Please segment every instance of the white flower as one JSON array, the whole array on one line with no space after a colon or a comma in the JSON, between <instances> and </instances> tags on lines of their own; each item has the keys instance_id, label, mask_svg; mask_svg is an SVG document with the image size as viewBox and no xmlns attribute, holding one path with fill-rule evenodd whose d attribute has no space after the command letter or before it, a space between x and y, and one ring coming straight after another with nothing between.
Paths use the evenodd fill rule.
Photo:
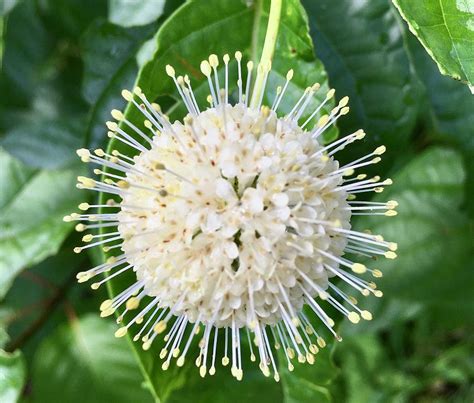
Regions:
<instances>
[{"instance_id":1,"label":"white flower","mask_svg":"<svg viewBox=\"0 0 474 403\"><path fill-rule=\"evenodd\" d=\"M80 209L99 208L108 212L66 216L66 220L91 221L78 224L76 229L114 229L84 236L85 245L76 249L76 253L95 245L117 254L96 268L77 274L80 283L105 272L108 276L91 285L94 289L114 277L128 271L135 272L136 281L111 300L105 300L101 307L102 317L120 311L119 322L131 317L115 334L120 337L135 328L134 340L142 339L144 349L148 349L157 336L166 331L165 344L160 355L164 359L163 368L167 369L173 356L183 366L193 339L200 338L200 352L196 362L202 375L215 373L218 343L224 345L223 366L231 362L232 373L238 379L242 378L242 338L250 340L249 348L252 361L257 360L266 377L273 371L275 379L279 378L274 356L275 346L282 346L290 371L295 357L301 362L314 363L314 354L326 344L318 331L317 319L338 339L333 322L318 301L324 300L355 323L372 315L356 306L356 300L334 284L345 282L363 295L381 296L374 283L354 275L368 273L378 278L382 274L350 259L355 255L395 257L396 244L385 242L381 236L351 230L350 217L356 214L395 214L396 202L380 203L353 200L358 193L380 191L391 182L359 175L351 177L358 168L377 163L384 147L341 167L333 154L366 134L360 130L325 146L320 143L322 133L348 112L347 96L327 115L322 116L312 129L305 129L321 109L305 111L320 85L308 87L289 115L280 118L276 112L294 72L289 71L285 85L279 88L272 107L248 105L252 63L247 64L247 86L243 86L241 55L238 51L237 100L233 106L229 101L228 56L224 56L225 84L221 89L217 73L218 58L214 55L200 66L209 83L211 107L202 111L195 99L188 77L176 77L173 67L167 67L189 112L182 122L171 123L157 105L150 103L138 87L133 93L123 90L123 96L143 113L150 136L124 118L121 112L113 111L111 115L121 123L108 122L109 134L135 150L133 156L116 152L77 150L83 161L96 163L107 169L94 171L103 175L103 181L79 176L79 187L109 193L120 198L120 202L110 201L105 205L80 204ZM334 96L334 90L329 90L323 105ZM259 66L265 73L265 83L270 69ZM312 316L303 311L304 304L310 308ZM302 115L311 116L301 123ZM201 326L204 332L195 336Z\"/></svg>"}]
</instances>

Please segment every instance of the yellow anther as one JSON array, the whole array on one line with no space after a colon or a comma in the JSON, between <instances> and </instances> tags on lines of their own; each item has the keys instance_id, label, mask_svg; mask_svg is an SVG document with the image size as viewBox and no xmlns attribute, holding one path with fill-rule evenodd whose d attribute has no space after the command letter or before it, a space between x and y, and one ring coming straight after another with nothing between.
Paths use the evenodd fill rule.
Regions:
<instances>
[{"instance_id":1,"label":"yellow anther","mask_svg":"<svg viewBox=\"0 0 474 403\"><path fill-rule=\"evenodd\" d=\"M367 267L365 265L358 263L354 263L351 268L353 272L354 272L358 274L362 274L366 272L367 271Z\"/></svg>"},{"instance_id":2,"label":"yellow anther","mask_svg":"<svg viewBox=\"0 0 474 403\"><path fill-rule=\"evenodd\" d=\"M376 269L372 271L372 273L373 277L378 278L379 278L383 277L383 273L380 270Z\"/></svg>"},{"instance_id":3,"label":"yellow anther","mask_svg":"<svg viewBox=\"0 0 474 403\"><path fill-rule=\"evenodd\" d=\"M361 313L361 315L363 319L368 321L372 320L372 315L369 311L365 310L362 310Z\"/></svg>"},{"instance_id":4,"label":"yellow anther","mask_svg":"<svg viewBox=\"0 0 474 403\"><path fill-rule=\"evenodd\" d=\"M121 92L122 97L128 102L132 101L133 97L133 95L129 90L125 89Z\"/></svg>"},{"instance_id":5,"label":"yellow anther","mask_svg":"<svg viewBox=\"0 0 474 403\"><path fill-rule=\"evenodd\" d=\"M80 247L76 247L73 249L74 253L78 253L77 254L81 252L82 250L82 248Z\"/></svg>"},{"instance_id":6,"label":"yellow anther","mask_svg":"<svg viewBox=\"0 0 474 403\"><path fill-rule=\"evenodd\" d=\"M139 304L139 299L135 297L131 297L126 303L126 308L129 310L133 310L138 308Z\"/></svg>"},{"instance_id":7,"label":"yellow anther","mask_svg":"<svg viewBox=\"0 0 474 403\"><path fill-rule=\"evenodd\" d=\"M396 216L398 214L396 210L387 210L385 213L386 216Z\"/></svg>"},{"instance_id":8,"label":"yellow anther","mask_svg":"<svg viewBox=\"0 0 474 403\"><path fill-rule=\"evenodd\" d=\"M389 243L388 248L392 251L396 251L398 248L398 244L394 242L390 242L392 243Z\"/></svg>"},{"instance_id":9,"label":"yellow anther","mask_svg":"<svg viewBox=\"0 0 474 403\"><path fill-rule=\"evenodd\" d=\"M326 100L327 98L328 100L334 97L335 93L335 89L331 89L327 92L326 96Z\"/></svg>"},{"instance_id":10,"label":"yellow anther","mask_svg":"<svg viewBox=\"0 0 474 403\"><path fill-rule=\"evenodd\" d=\"M354 169L347 169L349 170L345 170L343 173L343 176L350 176L354 174Z\"/></svg>"},{"instance_id":11,"label":"yellow anther","mask_svg":"<svg viewBox=\"0 0 474 403\"><path fill-rule=\"evenodd\" d=\"M88 242L92 241L93 237L93 235L92 234L88 234L82 237L82 239L83 242Z\"/></svg>"},{"instance_id":12,"label":"yellow anther","mask_svg":"<svg viewBox=\"0 0 474 403\"><path fill-rule=\"evenodd\" d=\"M317 123L317 127L321 128L322 127L327 124L328 120L329 122L329 117L326 113L325 115L321 116Z\"/></svg>"},{"instance_id":13,"label":"yellow anther","mask_svg":"<svg viewBox=\"0 0 474 403\"><path fill-rule=\"evenodd\" d=\"M75 226L75 230L78 232L82 232L87 228L86 225L82 224L78 224Z\"/></svg>"},{"instance_id":14,"label":"yellow anther","mask_svg":"<svg viewBox=\"0 0 474 403\"><path fill-rule=\"evenodd\" d=\"M350 97L346 96L344 97L339 101L338 106L341 108L345 107L348 104L349 98Z\"/></svg>"},{"instance_id":15,"label":"yellow anther","mask_svg":"<svg viewBox=\"0 0 474 403\"><path fill-rule=\"evenodd\" d=\"M373 154L374 153L376 155L381 155L386 152L386 147L383 145L378 147L374 150Z\"/></svg>"},{"instance_id":16,"label":"yellow anther","mask_svg":"<svg viewBox=\"0 0 474 403\"><path fill-rule=\"evenodd\" d=\"M90 205L87 203L83 203L79 204L78 208L83 211L85 211L89 209Z\"/></svg>"},{"instance_id":17,"label":"yellow anther","mask_svg":"<svg viewBox=\"0 0 474 403\"><path fill-rule=\"evenodd\" d=\"M168 64L167 66L166 64L165 70L167 75L171 77L175 77L175 70L172 66Z\"/></svg>"},{"instance_id":18,"label":"yellow anther","mask_svg":"<svg viewBox=\"0 0 474 403\"><path fill-rule=\"evenodd\" d=\"M350 109L349 107L343 107L340 112L340 115L345 115L349 113Z\"/></svg>"},{"instance_id":19,"label":"yellow anther","mask_svg":"<svg viewBox=\"0 0 474 403\"><path fill-rule=\"evenodd\" d=\"M159 334L161 333L165 330L167 326L167 322L166 322L163 320L162 320L156 324L154 328L154 331Z\"/></svg>"},{"instance_id":20,"label":"yellow anther","mask_svg":"<svg viewBox=\"0 0 474 403\"><path fill-rule=\"evenodd\" d=\"M287 347L286 351L289 358L292 359L295 357L295 352L291 347Z\"/></svg>"},{"instance_id":21,"label":"yellow anther","mask_svg":"<svg viewBox=\"0 0 474 403\"><path fill-rule=\"evenodd\" d=\"M200 67L202 73L207 77L209 77L211 73L211 67L208 61L206 60L205 60L201 62Z\"/></svg>"},{"instance_id":22,"label":"yellow anther","mask_svg":"<svg viewBox=\"0 0 474 403\"><path fill-rule=\"evenodd\" d=\"M127 332L128 331L127 327L124 326L124 327L119 328L115 333L115 337L119 338L124 336Z\"/></svg>"},{"instance_id":23,"label":"yellow anther","mask_svg":"<svg viewBox=\"0 0 474 403\"><path fill-rule=\"evenodd\" d=\"M111 116L115 119L119 121L125 118L122 112L116 109L113 109L111 112Z\"/></svg>"},{"instance_id":24,"label":"yellow anther","mask_svg":"<svg viewBox=\"0 0 474 403\"><path fill-rule=\"evenodd\" d=\"M348 318L351 322L355 324L359 323L360 319L360 317L358 313L353 311L348 314Z\"/></svg>"},{"instance_id":25,"label":"yellow anther","mask_svg":"<svg viewBox=\"0 0 474 403\"><path fill-rule=\"evenodd\" d=\"M100 315L102 317L106 317L110 316L115 313L115 309L111 308L108 309L103 311L102 311Z\"/></svg>"},{"instance_id":26,"label":"yellow anther","mask_svg":"<svg viewBox=\"0 0 474 403\"><path fill-rule=\"evenodd\" d=\"M394 200L391 200L386 203L386 204L389 209L393 209L399 206L398 202Z\"/></svg>"},{"instance_id":27,"label":"yellow anther","mask_svg":"<svg viewBox=\"0 0 474 403\"><path fill-rule=\"evenodd\" d=\"M107 128L112 131L116 131L118 128L118 124L116 122L108 121L106 123Z\"/></svg>"},{"instance_id":28,"label":"yellow anther","mask_svg":"<svg viewBox=\"0 0 474 403\"><path fill-rule=\"evenodd\" d=\"M322 337L318 337L317 339L317 343L320 348L324 348L326 346L326 342L325 341Z\"/></svg>"},{"instance_id":29,"label":"yellow anther","mask_svg":"<svg viewBox=\"0 0 474 403\"><path fill-rule=\"evenodd\" d=\"M83 148L81 149L76 150L77 155L80 157L82 162L89 162L90 160L90 151L86 149Z\"/></svg>"},{"instance_id":30,"label":"yellow anther","mask_svg":"<svg viewBox=\"0 0 474 403\"><path fill-rule=\"evenodd\" d=\"M384 256L389 259L395 259L397 256L398 255L394 252L392 251L388 251L384 253Z\"/></svg>"},{"instance_id":31,"label":"yellow anther","mask_svg":"<svg viewBox=\"0 0 474 403\"><path fill-rule=\"evenodd\" d=\"M107 299L102 302L100 306L100 311L105 311L111 308L113 304L113 301L111 299Z\"/></svg>"},{"instance_id":32,"label":"yellow anther","mask_svg":"<svg viewBox=\"0 0 474 403\"><path fill-rule=\"evenodd\" d=\"M223 57L223 60L225 64L228 64L230 60L230 56L227 54L226 53Z\"/></svg>"},{"instance_id":33,"label":"yellow anther","mask_svg":"<svg viewBox=\"0 0 474 403\"><path fill-rule=\"evenodd\" d=\"M86 272L81 272L77 274L76 277L79 283L82 283L87 281L92 277L90 273Z\"/></svg>"},{"instance_id":34,"label":"yellow anther","mask_svg":"<svg viewBox=\"0 0 474 403\"><path fill-rule=\"evenodd\" d=\"M209 57L209 63L211 67L216 68L219 64L219 60L217 56L218 55L212 54Z\"/></svg>"},{"instance_id":35,"label":"yellow anther","mask_svg":"<svg viewBox=\"0 0 474 403\"><path fill-rule=\"evenodd\" d=\"M327 292L323 291L319 291L318 294L319 298L321 298L323 300L327 300L329 295Z\"/></svg>"}]
</instances>

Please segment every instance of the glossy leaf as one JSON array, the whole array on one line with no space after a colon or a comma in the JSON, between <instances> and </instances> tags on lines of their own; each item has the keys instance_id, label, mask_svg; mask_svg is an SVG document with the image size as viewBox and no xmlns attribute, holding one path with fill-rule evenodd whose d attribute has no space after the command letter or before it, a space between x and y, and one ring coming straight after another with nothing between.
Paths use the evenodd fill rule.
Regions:
<instances>
[{"instance_id":1,"label":"glossy leaf","mask_svg":"<svg viewBox=\"0 0 474 403\"><path fill-rule=\"evenodd\" d=\"M131 29L122 28L106 22L101 22L94 25L87 31L82 40L84 51L85 74L83 84L83 95L92 104L85 133L85 143L91 147L95 147L103 144L107 138L106 133L105 122L109 119L111 109L120 108L125 104L120 95L122 89L131 86L137 73L138 69L135 59L136 54L142 42L153 32L151 26Z\"/></svg>"},{"instance_id":2,"label":"glossy leaf","mask_svg":"<svg viewBox=\"0 0 474 403\"><path fill-rule=\"evenodd\" d=\"M128 27L148 24L159 18L163 13L166 4L166 0L109 0L109 21L120 26Z\"/></svg>"},{"instance_id":3,"label":"glossy leaf","mask_svg":"<svg viewBox=\"0 0 474 403\"><path fill-rule=\"evenodd\" d=\"M0 77L0 91L3 95L0 100L0 105L4 107L23 106L30 104L31 98L38 86L38 67L44 65L45 60L50 56L53 48L53 39L41 22L35 16L35 7L33 2L24 2L12 10L7 19L4 28L4 52L2 60L2 67ZM23 23L28 23L28 33L24 28ZM35 41L30 40L34 37Z\"/></svg>"},{"instance_id":4,"label":"glossy leaf","mask_svg":"<svg viewBox=\"0 0 474 403\"><path fill-rule=\"evenodd\" d=\"M430 58L416 39L411 35L407 39L407 45L411 55L416 72L423 84L426 97L426 112L425 116L426 126L426 136L428 141L440 141L445 142L457 148L463 155L467 174L466 195L473 194L474 190L474 97L466 86L440 74L435 64ZM474 217L474 204L468 197L466 202L470 216Z\"/></svg>"},{"instance_id":5,"label":"glossy leaf","mask_svg":"<svg viewBox=\"0 0 474 403\"><path fill-rule=\"evenodd\" d=\"M416 379L408 373L396 368L377 336L372 334L365 334L356 336L350 340L346 338L341 345L339 357L342 374L344 378L343 390L344 402L352 403L409 401L408 397L412 395L417 385Z\"/></svg>"},{"instance_id":6,"label":"glossy leaf","mask_svg":"<svg viewBox=\"0 0 474 403\"><path fill-rule=\"evenodd\" d=\"M0 16L4 16L8 14L16 5L18 1L19 0L4 0L1 7L0 8Z\"/></svg>"},{"instance_id":7,"label":"glossy leaf","mask_svg":"<svg viewBox=\"0 0 474 403\"><path fill-rule=\"evenodd\" d=\"M339 373L339 370L333 362L333 356L334 350L337 346L335 344L321 349L315 357L315 361L314 365L294 363L294 369L291 373L287 368L285 354L279 353L279 359L284 399L284 403L311 402L333 402L330 386Z\"/></svg>"},{"instance_id":8,"label":"glossy leaf","mask_svg":"<svg viewBox=\"0 0 474 403\"><path fill-rule=\"evenodd\" d=\"M39 168L59 168L76 161L76 157L74 150L82 146L83 120L78 118L72 121L61 121L46 119L16 126L15 128L6 133L5 137L0 141L0 145L11 154L20 160L26 165Z\"/></svg>"},{"instance_id":9,"label":"glossy leaf","mask_svg":"<svg viewBox=\"0 0 474 403\"><path fill-rule=\"evenodd\" d=\"M471 85L474 85L474 58L473 54L474 44L474 4L469 0L421 0L417 1L403 0L392 0L398 10L407 23L411 31L421 42L430 56L435 60L441 73L463 81Z\"/></svg>"},{"instance_id":10,"label":"glossy leaf","mask_svg":"<svg viewBox=\"0 0 474 403\"><path fill-rule=\"evenodd\" d=\"M4 151L0 149L0 159L2 187L1 197L0 230L0 300L4 296L16 275L23 269L42 260L48 256L57 252L62 242L73 227L62 221L62 217L74 210L76 206L81 200L82 195L75 189L77 170L48 171L34 170L25 167Z\"/></svg>"},{"instance_id":11,"label":"glossy leaf","mask_svg":"<svg viewBox=\"0 0 474 403\"><path fill-rule=\"evenodd\" d=\"M362 229L370 229L373 233L382 234L385 239L398 243L398 259L392 260L383 258L374 265L383 272L384 277L376 280L379 287L385 294L382 302L371 299L361 301L361 305L374 311L374 321L382 320L386 327L399 320L410 316L409 311L413 310L411 316L431 307L439 312L447 313L446 322L461 324L474 314L470 289L474 281L474 273L469 265L469 260L472 236L467 217L460 209L463 198L463 184L465 175L460 154L448 149L434 148L428 150L416 158L393 177L394 184L380 195L375 200L395 200L400 204L397 208L398 215L394 217L368 217L357 221L357 228ZM373 324L369 322L352 328L354 332L372 328Z\"/></svg>"},{"instance_id":12,"label":"glossy leaf","mask_svg":"<svg viewBox=\"0 0 474 403\"><path fill-rule=\"evenodd\" d=\"M8 353L0 349L0 400L4 403L13 403L17 402L20 396L26 380L26 366L22 355L20 351L16 351L13 353Z\"/></svg>"},{"instance_id":13,"label":"glossy leaf","mask_svg":"<svg viewBox=\"0 0 474 403\"><path fill-rule=\"evenodd\" d=\"M382 163L385 170L392 165L398 150L406 149L416 122L420 97L418 79L413 75L409 57L405 50L403 39L403 31L388 0L364 0L355 2L351 0L340 0L336 7L331 1L322 1L302 0L308 13L312 35L316 49L328 72L330 79L330 84L336 88L338 97L349 95L351 111L349 115L340 121L339 126L343 134L362 128L368 133L363 142L354 143L343 156L343 160L351 160L355 157L371 151L380 144L386 144L388 151Z\"/></svg>"},{"instance_id":14,"label":"glossy leaf","mask_svg":"<svg viewBox=\"0 0 474 403\"><path fill-rule=\"evenodd\" d=\"M114 324L91 314L75 320L71 323L60 327L43 341L35 355L32 372L32 387L31 394L33 402L80 402L101 403L105 401L122 402L152 402L149 393L141 387L141 375L133 356L125 341L113 337Z\"/></svg>"}]
</instances>

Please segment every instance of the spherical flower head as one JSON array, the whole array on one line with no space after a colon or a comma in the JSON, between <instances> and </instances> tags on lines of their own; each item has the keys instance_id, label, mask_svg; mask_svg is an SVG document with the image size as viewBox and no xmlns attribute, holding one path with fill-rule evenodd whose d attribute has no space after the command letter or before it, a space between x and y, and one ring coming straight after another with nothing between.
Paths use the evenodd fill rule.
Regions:
<instances>
[{"instance_id":1,"label":"spherical flower head","mask_svg":"<svg viewBox=\"0 0 474 403\"><path fill-rule=\"evenodd\" d=\"M237 327L251 326L255 321L273 325L282 319L280 304L287 300L291 309L287 314L294 319L304 304L305 295L300 286L306 276L322 290L328 288L328 273L323 266L332 262L320 250L335 256L341 256L347 242L345 237L326 231L322 223L333 223L349 230L350 214L346 191L337 189L343 182L342 173L330 175L339 168L335 159L323 156L322 148L309 132L304 132L295 121L277 117L276 113L267 109L253 110L242 104L232 106L227 104L208 109L195 117L171 125L152 139L157 146L139 155L134 161L135 170L126 174L126 181L135 185L124 195L121 205L144 206L133 209L123 208L119 214L119 230L123 240L123 251L131 255L130 260L148 295L160 297L162 303L170 307L179 303L174 313L187 315L190 320L222 327L231 326L233 319ZM318 292L314 288L309 294L314 295ZM183 147L174 138L182 140ZM146 191L154 187L156 192Z\"/></svg>"},{"instance_id":2,"label":"spherical flower head","mask_svg":"<svg viewBox=\"0 0 474 403\"><path fill-rule=\"evenodd\" d=\"M290 371L294 359L312 364L316 353L326 344L318 330L318 322L339 340L334 328L334 321L323 309L328 303L354 323L373 318L369 312L358 307L357 300L336 284L345 283L363 295L382 295L374 283L362 276L381 277L382 273L351 259L358 255L395 258L396 244L385 241L381 236L353 230L350 223L352 215L368 214L394 216L396 202L357 201L358 193L379 192L392 182L356 172L365 166L377 163L386 148L382 146L342 167L334 157L337 152L366 134L360 130L326 145L321 142L323 133L349 111L346 96L326 115L322 112L332 101L335 90L329 90L318 108L308 111L320 84L307 87L290 113L283 116L277 113L294 72L290 70L270 106L262 105L263 95L255 91L250 97L253 65L247 64L246 86L243 79L242 56L238 51L235 56L238 67L234 103L229 88L229 56L224 56L225 85L220 87L218 73L219 59L214 54L200 65L209 85L209 108L201 111L188 77L176 76L175 69L168 65L166 72L174 82L189 113L183 120L172 123L159 107L148 100L140 88L121 94L144 115L143 129L131 122L118 110L111 111L117 122L108 122L109 136L123 143L130 151L77 150L82 160L104 166L94 171L102 180L79 176L78 187L95 190L113 196L104 204L81 203L80 210L99 209L95 214L75 214L65 217L65 221L79 220L77 231L101 229L83 236L84 246L76 248L76 252L98 245L111 254L105 263L77 275L82 283L98 275L106 276L91 285L95 289L124 272L132 272L137 281L101 306L101 316L108 316L119 311L118 322L129 321L115 332L120 338L132 328L137 329L133 339L142 340L144 350L149 349L157 335L164 333L164 346L159 354L166 370L174 357L178 366L183 365L195 337L199 332L199 352L196 362L202 376L215 373L218 343L225 344L222 365L231 364L231 372L238 380L243 379L242 346L248 344L251 361L258 360L264 376L273 370L275 380L279 379L273 349L282 347ZM270 73L269 66L258 66L265 84Z\"/></svg>"}]
</instances>

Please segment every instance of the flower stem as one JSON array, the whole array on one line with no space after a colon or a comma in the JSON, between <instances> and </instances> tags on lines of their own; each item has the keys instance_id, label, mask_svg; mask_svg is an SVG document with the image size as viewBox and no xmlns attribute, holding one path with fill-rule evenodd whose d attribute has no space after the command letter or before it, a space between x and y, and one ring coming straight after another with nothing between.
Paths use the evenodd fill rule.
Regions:
<instances>
[{"instance_id":1,"label":"flower stem","mask_svg":"<svg viewBox=\"0 0 474 403\"><path fill-rule=\"evenodd\" d=\"M262 54L260 60L259 66L257 68L257 74L250 105L253 108L257 107L263 88L263 83L265 74L265 70L271 62L273 55L276 43L280 19L281 12L282 0L271 0L269 17Z\"/></svg>"}]
</instances>

